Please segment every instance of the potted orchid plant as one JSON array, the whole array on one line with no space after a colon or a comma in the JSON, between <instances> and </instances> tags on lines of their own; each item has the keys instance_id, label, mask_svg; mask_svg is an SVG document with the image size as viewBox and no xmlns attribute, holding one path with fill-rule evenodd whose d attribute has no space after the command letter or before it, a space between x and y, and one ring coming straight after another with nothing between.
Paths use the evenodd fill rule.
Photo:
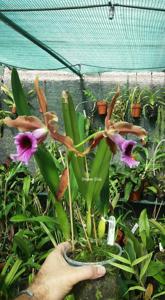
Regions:
<instances>
[{"instance_id":1,"label":"potted orchid plant","mask_svg":"<svg viewBox=\"0 0 165 300\"><path fill-rule=\"evenodd\" d=\"M99 131L81 140L80 135L77 116L72 99L68 92L64 91L62 94L62 108L66 134L63 135L57 131L57 126L58 118L54 113L47 111L47 102L43 91L39 86L38 80L35 81L35 86L42 114L42 121L38 118L31 115L27 101L18 76L17 71L13 68L12 75L12 84L13 94L17 109L18 117L14 120L7 116L2 122L7 126L14 127L21 131L15 136L14 140L16 147L16 154L11 154L12 160L21 162L27 166L30 159L34 156L54 201L56 209L56 216L62 231L64 239L71 240L74 261L75 259L75 254L82 265L84 259L90 260L86 263L96 263L105 264L112 268L105 277L105 281L99 278L98 285L92 286L92 291L93 299L109 299L113 300L121 299L118 290L118 277L114 269L115 263L112 257L111 253L121 255L121 250L120 246L115 244L115 217L110 215L110 207L105 207L100 195L108 174L110 163L112 156L116 151L120 151L120 160L131 168L135 167L140 163L132 157L132 151L137 142L131 140L127 140L122 136L129 133L137 135L142 140L146 135L146 131L142 128L124 121L115 123L111 121L112 114L116 101L120 93L118 89L108 106L104 130ZM63 163L63 170L60 177L54 158L45 146L45 142L48 136L62 145L63 149L62 159ZM75 299L86 299L86 293L91 291L91 286L88 281L86 288L83 288L84 293ZM87 156L89 152L94 151L95 146L97 149L95 152L93 161L88 162ZM75 248L75 243L78 238L78 252ZM66 259L72 259L66 254ZM80 250L80 245L84 248Z\"/></svg>"}]
</instances>

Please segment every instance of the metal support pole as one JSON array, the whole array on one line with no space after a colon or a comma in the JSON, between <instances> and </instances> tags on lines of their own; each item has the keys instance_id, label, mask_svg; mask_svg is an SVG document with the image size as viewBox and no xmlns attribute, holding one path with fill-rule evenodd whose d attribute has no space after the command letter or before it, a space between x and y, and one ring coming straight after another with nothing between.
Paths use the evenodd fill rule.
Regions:
<instances>
[{"instance_id":1,"label":"metal support pole","mask_svg":"<svg viewBox=\"0 0 165 300\"><path fill-rule=\"evenodd\" d=\"M5 14L0 13L0 20L7 25L23 36L27 39L31 41L32 43L36 45L58 61L73 72L74 73L81 78L82 74L80 73L78 69L77 69L69 62L59 54L39 40L32 35L28 32L23 29L18 25L4 15Z\"/></svg>"}]
</instances>

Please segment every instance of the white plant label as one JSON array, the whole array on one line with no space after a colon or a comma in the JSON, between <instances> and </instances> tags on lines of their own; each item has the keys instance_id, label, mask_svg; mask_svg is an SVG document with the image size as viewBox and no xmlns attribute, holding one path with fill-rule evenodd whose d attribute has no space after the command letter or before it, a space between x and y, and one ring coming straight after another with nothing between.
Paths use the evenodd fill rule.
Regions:
<instances>
[{"instance_id":1,"label":"white plant label","mask_svg":"<svg viewBox=\"0 0 165 300\"><path fill-rule=\"evenodd\" d=\"M160 241L159 246L159 248L160 252L164 252L165 250L162 245Z\"/></svg>"},{"instance_id":2,"label":"white plant label","mask_svg":"<svg viewBox=\"0 0 165 300\"><path fill-rule=\"evenodd\" d=\"M135 224L132 229L131 232L134 234L138 228L139 227L138 223L135 223Z\"/></svg>"},{"instance_id":3,"label":"white plant label","mask_svg":"<svg viewBox=\"0 0 165 300\"><path fill-rule=\"evenodd\" d=\"M114 216L112 216L107 220L109 224L108 231L107 244L112 246L113 244L114 246L115 240L115 234L116 220Z\"/></svg>"}]
</instances>

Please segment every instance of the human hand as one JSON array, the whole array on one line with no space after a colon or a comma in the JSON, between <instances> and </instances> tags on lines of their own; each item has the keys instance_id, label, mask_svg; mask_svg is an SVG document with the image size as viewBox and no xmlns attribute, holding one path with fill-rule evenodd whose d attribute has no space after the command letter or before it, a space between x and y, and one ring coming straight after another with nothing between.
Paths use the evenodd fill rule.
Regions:
<instances>
[{"instance_id":1,"label":"human hand","mask_svg":"<svg viewBox=\"0 0 165 300\"><path fill-rule=\"evenodd\" d=\"M62 300L70 291L75 284L83 280L91 279L95 279L104 276L106 271L103 266L85 265L87 266L76 267L70 266L65 260L63 256L64 251L68 251L71 247L69 243L65 242L58 245L56 249L50 253L45 261L36 277L35 281L29 289L34 293L35 299L54 300Z\"/></svg>"}]
</instances>

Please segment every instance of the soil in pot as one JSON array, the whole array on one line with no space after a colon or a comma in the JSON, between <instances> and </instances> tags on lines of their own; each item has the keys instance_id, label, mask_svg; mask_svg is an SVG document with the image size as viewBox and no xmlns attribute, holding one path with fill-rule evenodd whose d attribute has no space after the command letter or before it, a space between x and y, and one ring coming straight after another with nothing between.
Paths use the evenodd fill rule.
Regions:
<instances>
[{"instance_id":1,"label":"soil in pot","mask_svg":"<svg viewBox=\"0 0 165 300\"><path fill-rule=\"evenodd\" d=\"M119 278L119 273L118 269L113 267L109 263L108 265L108 260L112 260L112 258L109 254L109 257L107 252L116 254L121 255L121 250L120 245L116 244L113 246L104 245L100 246L92 246L93 254L85 250L80 250L74 256L76 260L73 260L67 261L76 267L77 263L81 266L85 264L101 264L105 266L107 272L105 276L101 278L94 280L89 280L81 282L76 285L73 290L74 295L76 300L85 300L89 299L96 300L120 300L121 298L119 286L120 276Z\"/></svg>"}]
</instances>

